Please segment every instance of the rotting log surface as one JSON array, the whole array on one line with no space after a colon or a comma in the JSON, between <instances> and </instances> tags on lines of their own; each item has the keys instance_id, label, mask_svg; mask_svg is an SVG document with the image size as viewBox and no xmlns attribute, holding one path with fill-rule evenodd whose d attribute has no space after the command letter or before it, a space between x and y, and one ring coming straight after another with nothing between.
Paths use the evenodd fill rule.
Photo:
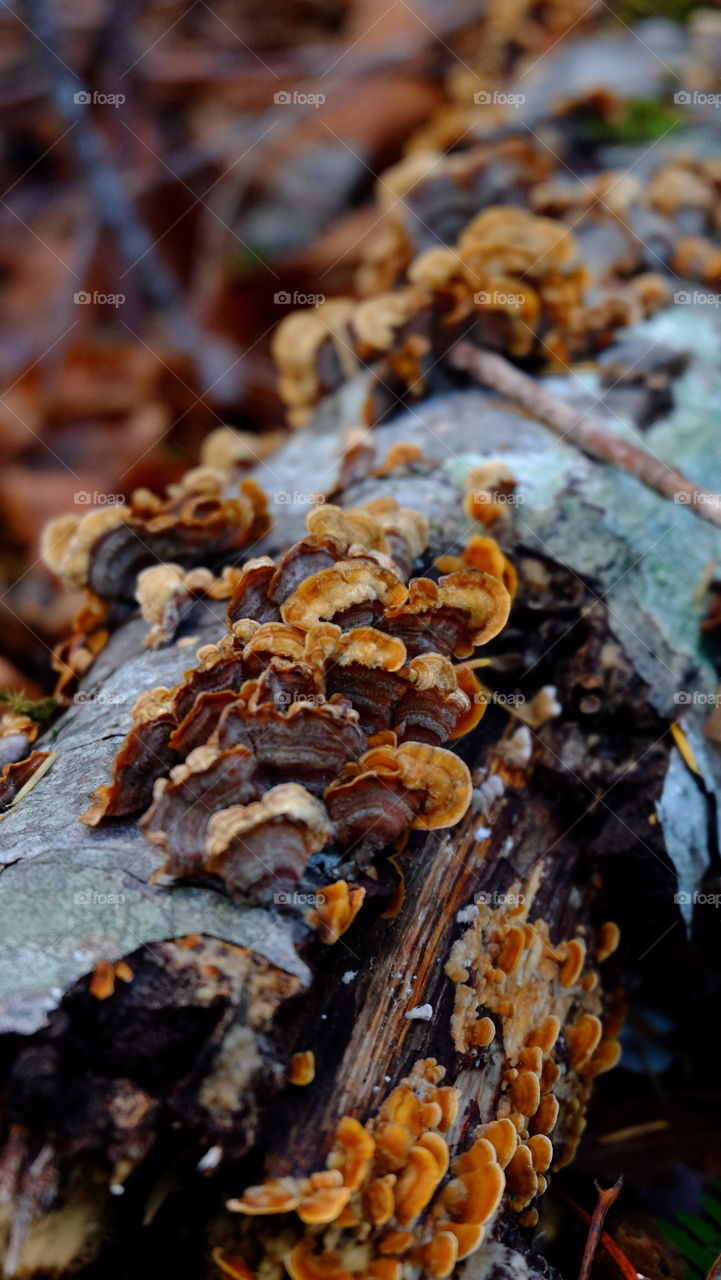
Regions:
<instances>
[{"instance_id":1,"label":"rotting log surface","mask_svg":"<svg viewBox=\"0 0 721 1280\"><path fill-rule=\"evenodd\" d=\"M0 1179L6 1275L33 1275L88 1259L87 1276L215 1275L210 1245L263 1256L268 1237L299 1229L295 1216L250 1221L224 1213L223 1200L264 1178L321 1170L339 1118L347 1112L365 1121L419 1059L435 1057L462 1098L452 1149L463 1149L475 1124L497 1115L502 1069L500 1036L487 1048L458 1054L450 1037L455 985L443 971L453 945L468 926L455 918L479 893L501 895L536 871L538 884L530 919L546 922L553 944L614 915L638 957L679 920L673 890L694 887L717 848L712 810L719 767L698 731L703 712L692 704L685 725L703 776L689 772L667 734L677 688L711 690L712 675L697 646L696 589L706 563L721 556L719 535L623 476L580 457L536 424L474 390L437 397L376 431L379 462L397 440L414 440L438 467L355 483L340 501L349 506L387 492L431 517L433 555L452 550L469 535L458 490L468 465L501 451L518 476L521 496L505 539L523 580L509 628L486 650L495 660L486 677L500 698L462 748L478 788L474 809L451 833L416 834L397 861L405 876L405 903L393 919L382 916L397 888L398 872L382 858L356 878L366 889L365 907L337 945L324 947L296 914L245 909L206 888L148 886L157 852L125 821L91 832L76 823L91 790L105 779L139 691L178 680L197 646L143 651L144 624L131 620L114 636L52 740L58 760L26 800L2 819L2 939L0 998L5 1114ZM309 494L332 488L342 453L342 429L356 418L352 387L257 475L268 492ZM703 417L689 419L688 383L698 372L693 363L674 385L675 414L646 433L647 443L703 470L721 461ZM506 1203L487 1242L453 1273L472 1277L502 1266L521 1274L542 1267ZM502 699L533 694L554 684L563 713L531 734L531 758L519 752L518 723ZM276 526L263 550L279 551L300 534L305 508L302 501L273 503ZM102 1001L89 992L88 976L98 962L124 958L133 974ZM205 643L223 633L222 609L199 606L179 633ZM287 1084L290 1056L307 1048L316 1054L317 1079L305 1089ZM553 1143L573 1138L574 1120L563 1105ZM431 1005L430 1020L408 1020L410 1007ZM703 374L714 386L721 376L707 361ZM337 878L329 867L316 884Z\"/></svg>"}]
</instances>

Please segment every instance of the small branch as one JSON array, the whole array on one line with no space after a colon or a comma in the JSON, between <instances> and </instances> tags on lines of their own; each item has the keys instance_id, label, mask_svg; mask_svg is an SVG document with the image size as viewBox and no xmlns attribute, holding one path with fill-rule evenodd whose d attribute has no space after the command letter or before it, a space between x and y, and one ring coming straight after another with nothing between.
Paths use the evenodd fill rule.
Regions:
<instances>
[{"instance_id":1,"label":"small branch","mask_svg":"<svg viewBox=\"0 0 721 1280\"><path fill-rule=\"evenodd\" d=\"M603 1218L600 1223L594 1248L599 1239L606 1252L612 1259L626 1280L645 1280L639 1274L636 1268L608 1233L603 1230ZM553 1192L575 1215L592 1227L594 1219L571 1198L563 1189L556 1185ZM614 1200L621 1188L618 1183L610 1189ZM588 1247L588 1240L584 1255L584 1264ZM603 1212L604 1217L610 1204Z\"/></svg>"},{"instance_id":2,"label":"small branch","mask_svg":"<svg viewBox=\"0 0 721 1280\"><path fill-rule=\"evenodd\" d=\"M598 1183L594 1184L598 1193L598 1198L591 1221L578 1280L588 1280L594 1257L603 1231L603 1227L607 1213L619 1195L623 1180L621 1176L612 1187L606 1190L599 1188Z\"/></svg>"},{"instance_id":3,"label":"small branch","mask_svg":"<svg viewBox=\"0 0 721 1280\"><path fill-rule=\"evenodd\" d=\"M674 467L610 431L597 419L579 412L541 386L533 379L509 363L504 357L461 340L452 350L449 358L453 367L471 374L479 382L513 399L531 415L596 460L610 463L662 496L687 506L699 518L721 528L721 496L693 483Z\"/></svg>"}]
</instances>

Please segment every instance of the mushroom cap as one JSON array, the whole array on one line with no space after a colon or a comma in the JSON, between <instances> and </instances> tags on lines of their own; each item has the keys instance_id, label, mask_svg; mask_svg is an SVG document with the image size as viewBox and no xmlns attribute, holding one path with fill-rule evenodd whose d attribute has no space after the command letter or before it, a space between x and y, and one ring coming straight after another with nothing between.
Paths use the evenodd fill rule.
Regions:
<instances>
[{"instance_id":1,"label":"mushroom cap","mask_svg":"<svg viewBox=\"0 0 721 1280\"><path fill-rule=\"evenodd\" d=\"M131 714L134 725L143 724L173 712L173 708L175 691L163 686L158 687L143 691L137 698L133 706Z\"/></svg>"},{"instance_id":2,"label":"mushroom cap","mask_svg":"<svg viewBox=\"0 0 721 1280\"><path fill-rule=\"evenodd\" d=\"M485 714L488 704L488 698L484 693L481 685L473 671L467 667L460 665L455 667L458 688L468 697L469 706L468 710L460 715L451 736L451 741L461 737L471 732L478 724Z\"/></svg>"},{"instance_id":3,"label":"mushroom cap","mask_svg":"<svg viewBox=\"0 0 721 1280\"><path fill-rule=\"evenodd\" d=\"M304 658L304 633L298 628L282 622L271 621L258 625L243 646L243 657L247 660L257 656L265 662L270 656L277 656L299 662ZM242 625L239 621L234 626L234 631Z\"/></svg>"},{"instance_id":4,"label":"mushroom cap","mask_svg":"<svg viewBox=\"0 0 721 1280\"><path fill-rule=\"evenodd\" d=\"M434 689L443 697L448 697L458 690L457 670L447 657L433 653L415 656L402 673L419 691Z\"/></svg>"},{"instance_id":5,"label":"mushroom cap","mask_svg":"<svg viewBox=\"0 0 721 1280\"><path fill-rule=\"evenodd\" d=\"M354 309L352 319L353 330L359 342L377 351L387 351L393 346L397 330L406 324L430 302L431 296L425 289L410 285L359 302Z\"/></svg>"},{"instance_id":6,"label":"mushroom cap","mask_svg":"<svg viewBox=\"0 0 721 1280\"><path fill-rule=\"evenodd\" d=\"M524 275L531 279L542 278L551 270L570 265L576 257L576 247L572 235L555 219L541 217L517 206L488 206L469 222L461 233L457 243L457 252L473 270L489 273L506 272L515 276Z\"/></svg>"},{"instance_id":7,"label":"mushroom cap","mask_svg":"<svg viewBox=\"0 0 721 1280\"><path fill-rule=\"evenodd\" d=\"M316 1254L313 1249L313 1240L303 1239L284 1257L284 1265L292 1280L352 1280L351 1274L345 1269L338 1254L332 1251Z\"/></svg>"},{"instance_id":8,"label":"mushroom cap","mask_svg":"<svg viewBox=\"0 0 721 1280\"><path fill-rule=\"evenodd\" d=\"M402 641L372 627L360 626L345 632L335 624L326 622L313 624L305 635L305 652L308 660L313 665L323 666L329 662L343 666L354 664L372 668L381 668L388 671L400 671L406 660L406 649Z\"/></svg>"},{"instance_id":9,"label":"mushroom cap","mask_svg":"<svg viewBox=\"0 0 721 1280\"><path fill-rule=\"evenodd\" d=\"M294 783L284 783L270 789L260 800L249 805L235 805L212 814L208 826L206 849L210 864L229 848L230 844L236 837L250 832L258 827L275 820L281 819L306 828L308 852L316 852L323 848L329 836L329 824L327 815L321 803L301 786Z\"/></svg>"},{"instance_id":10,"label":"mushroom cap","mask_svg":"<svg viewBox=\"0 0 721 1280\"><path fill-rule=\"evenodd\" d=\"M368 774L397 780L405 790L422 793L421 804L410 824L415 829L433 829L453 825L465 815L471 798L472 784L468 766L454 753L442 748L409 741L397 747L380 746L372 748L362 756L358 762L347 765L336 782L331 784L326 795L351 782L358 782Z\"/></svg>"},{"instance_id":11,"label":"mushroom cap","mask_svg":"<svg viewBox=\"0 0 721 1280\"><path fill-rule=\"evenodd\" d=\"M135 597L145 621L156 624L162 624L167 606L174 596L181 596L189 592L185 582L185 573L182 566L171 562L150 566L139 573L136 583Z\"/></svg>"},{"instance_id":12,"label":"mushroom cap","mask_svg":"<svg viewBox=\"0 0 721 1280\"><path fill-rule=\"evenodd\" d=\"M513 600L518 586L518 575L513 565L504 554L497 542L493 538L477 535L471 537L463 552L463 560L468 567L489 573L493 576L501 579Z\"/></svg>"},{"instance_id":13,"label":"mushroom cap","mask_svg":"<svg viewBox=\"0 0 721 1280\"><path fill-rule=\"evenodd\" d=\"M319 895L323 900L316 909L308 913L307 918L308 923L317 930L321 941L326 945L332 945L349 929L365 900L366 890L359 885L348 884L344 879L322 887Z\"/></svg>"},{"instance_id":14,"label":"mushroom cap","mask_svg":"<svg viewBox=\"0 0 721 1280\"><path fill-rule=\"evenodd\" d=\"M315 623L327 619L355 604L378 600L385 606L399 605L407 597L407 588L390 569L364 559L356 558L339 561L334 567L322 571L305 580L283 604L280 611L284 621L307 630Z\"/></svg>"},{"instance_id":15,"label":"mushroom cap","mask_svg":"<svg viewBox=\"0 0 721 1280\"><path fill-rule=\"evenodd\" d=\"M441 577L439 581L439 591L441 600L444 605L461 609L468 613L473 631L473 645L479 645L493 638L506 624L510 610L510 597L506 587L491 574L476 570L465 570Z\"/></svg>"},{"instance_id":16,"label":"mushroom cap","mask_svg":"<svg viewBox=\"0 0 721 1280\"><path fill-rule=\"evenodd\" d=\"M66 514L48 521L42 529L40 539L40 555L45 565L53 572L60 576L64 560L76 531L79 522L77 516L73 514Z\"/></svg>"},{"instance_id":17,"label":"mushroom cap","mask_svg":"<svg viewBox=\"0 0 721 1280\"><path fill-rule=\"evenodd\" d=\"M415 509L400 507L395 499L389 496L374 499L367 503L366 508L387 536L396 535L406 544L410 564L422 554L428 544L429 528L429 520ZM401 447L407 450L416 448L414 445L394 446L396 450ZM393 448L389 454L389 459L393 453Z\"/></svg>"},{"instance_id":18,"label":"mushroom cap","mask_svg":"<svg viewBox=\"0 0 721 1280\"><path fill-rule=\"evenodd\" d=\"M101 536L130 516L131 508L123 504L116 504L87 512L79 519L72 516L64 516L51 522L43 531L41 539L41 553L48 566L60 575L69 588L79 590L86 586L89 562L93 546Z\"/></svg>"},{"instance_id":19,"label":"mushroom cap","mask_svg":"<svg viewBox=\"0 0 721 1280\"><path fill-rule=\"evenodd\" d=\"M312 508L306 516L306 525L310 534L326 538L333 538L346 550L354 543L370 549L388 553L389 545L381 526L366 508L353 508L345 510L333 504L325 503Z\"/></svg>"},{"instance_id":20,"label":"mushroom cap","mask_svg":"<svg viewBox=\"0 0 721 1280\"><path fill-rule=\"evenodd\" d=\"M475 570L465 569L441 577L437 584L426 578L414 578L409 582L407 599L386 609L386 618L390 623L407 615L423 615L442 610L458 611L467 620L468 642L455 647L459 656L467 656L473 648L491 639L501 631L508 619L511 601L509 593L501 581L490 574Z\"/></svg>"}]
</instances>

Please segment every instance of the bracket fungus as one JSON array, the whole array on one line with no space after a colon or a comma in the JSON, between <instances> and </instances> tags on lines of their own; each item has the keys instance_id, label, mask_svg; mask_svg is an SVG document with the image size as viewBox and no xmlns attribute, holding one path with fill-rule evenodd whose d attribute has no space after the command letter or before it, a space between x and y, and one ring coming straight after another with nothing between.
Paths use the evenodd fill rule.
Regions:
<instances>
[{"instance_id":1,"label":"bracket fungus","mask_svg":"<svg viewBox=\"0 0 721 1280\"><path fill-rule=\"evenodd\" d=\"M439 579L403 579L427 545L428 523L420 514L385 497L360 508L317 507L307 516L308 534L279 560L261 557L218 578L171 564L148 570L138 591L153 624L165 629L170 608L196 586L228 598L229 633L198 650L197 663L174 688L147 692L137 701L130 728L115 760L112 781L99 789L84 822L94 825L106 817L141 812L140 830L165 853L164 872L180 880L200 876L208 886L222 880L231 892L267 903L305 877L311 857L351 857L343 872L381 847L406 838L409 831L448 828L463 819L473 791L467 765L443 744L471 731L486 706L473 672L453 661L497 633L509 615L510 595L498 576L466 567ZM339 878L306 922L328 944L349 928L364 898L364 889Z\"/></svg>"},{"instance_id":2,"label":"bracket fungus","mask_svg":"<svg viewBox=\"0 0 721 1280\"><path fill-rule=\"evenodd\" d=\"M195 874L203 869L207 833L211 815L233 803L249 802L260 796L256 760L243 745L223 751L205 744L194 749L183 762L173 767L168 778L158 778L154 784L153 803L140 820L140 826L148 840L162 848L167 856L162 872L181 878Z\"/></svg>"},{"instance_id":3,"label":"bracket fungus","mask_svg":"<svg viewBox=\"0 0 721 1280\"><path fill-rule=\"evenodd\" d=\"M358 885L347 883L344 879L331 884L323 886L318 895L319 905L307 914L307 921L317 932L321 941L327 945L332 945L350 928L364 901L366 892L364 888Z\"/></svg>"},{"instance_id":4,"label":"bracket fungus","mask_svg":"<svg viewBox=\"0 0 721 1280\"><path fill-rule=\"evenodd\" d=\"M456 1049L462 1056L477 1052L478 1009L483 1009L499 1023L499 1044L503 1058L503 1084L496 1117L476 1131L476 1144L457 1161L456 1168L474 1167L483 1156L482 1143L490 1143L506 1173L510 1207L520 1215L545 1190L548 1169L568 1162L581 1135L590 1079L618 1058L617 1024L606 1013L598 987L583 980L587 949L579 936L552 947L545 920L530 917L540 878L538 866L524 885L513 885L495 909L481 898L476 903L472 923L453 946L445 970L456 989L450 1032ZM565 1107L566 1125L563 1143L556 1153L550 1135L556 1126L562 1101ZM599 933L599 948L605 940L615 941L616 926L603 926ZM560 1051L565 1068L556 1059Z\"/></svg>"},{"instance_id":5,"label":"bracket fungus","mask_svg":"<svg viewBox=\"0 0 721 1280\"><path fill-rule=\"evenodd\" d=\"M483 1170L448 1181L450 1156L447 1134L457 1115L459 1090L441 1084L445 1070L432 1059L420 1060L365 1123L345 1114L337 1125L325 1169L302 1176L275 1178L249 1188L226 1204L230 1211L250 1217L295 1213L299 1222L299 1233L283 1258L290 1277L337 1277L347 1280L375 1277L379 1280L401 1279L406 1263L438 1276L447 1275L457 1259L474 1253L484 1238L483 1221L488 1222L497 1209L505 1180L491 1147ZM446 1192L459 1184L460 1194Z\"/></svg>"},{"instance_id":6,"label":"bracket fungus","mask_svg":"<svg viewBox=\"0 0 721 1280\"><path fill-rule=\"evenodd\" d=\"M273 900L273 896L293 888L302 876L310 856L324 847L330 835L330 825L324 807L300 785L287 782L272 788L258 801L248 805L236 804L212 813L209 819L206 845L207 869L220 877L234 890L241 893L251 892L262 901Z\"/></svg>"},{"instance_id":7,"label":"bracket fungus","mask_svg":"<svg viewBox=\"0 0 721 1280\"><path fill-rule=\"evenodd\" d=\"M281 607L281 615L284 621L306 630L319 621L336 621L344 628L360 625L371 625L387 609L406 599L407 588L394 570L372 558L368 555L339 561L331 568L323 570L302 582Z\"/></svg>"},{"instance_id":8,"label":"bracket fungus","mask_svg":"<svg viewBox=\"0 0 721 1280\"><path fill-rule=\"evenodd\" d=\"M162 686L143 692L137 699L132 710L132 725L114 761L112 782L99 787L89 808L80 820L86 825L95 826L105 818L120 816L137 812L146 807L150 801L154 782L167 771L176 758L176 754L169 745L169 740L176 723L173 711L173 691Z\"/></svg>"},{"instance_id":9,"label":"bracket fungus","mask_svg":"<svg viewBox=\"0 0 721 1280\"><path fill-rule=\"evenodd\" d=\"M104 601L132 601L139 571L158 562L172 562L188 567L215 559L261 537L270 527L265 496L253 480L242 480L237 497L225 497L226 475L201 467L189 473L162 498L146 490L135 490L127 504L119 504L51 522L43 532L41 551L49 568L60 575L68 588L88 590Z\"/></svg>"},{"instance_id":10,"label":"bracket fungus","mask_svg":"<svg viewBox=\"0 0 721 1280\"><path fill-rule=\"evenodd\" d=\"M410 741L398 747L382 746L372 748L355 763L347 764L325 793L325 801L336 829L337 838L344 844L366 839L372 845L385 845L408 829L431 829L454 825L464 816L470 803L472 788L470 774L464 762L447 750Z\"/></svg>"},{"instance_id":11,"label":"bracket fungus","mask_svg":"<svg viewBox=\"0 0 721 1280\"><path fill-rule=\"evenodd\" d=\"M272 350L279 370L279 387L291 426L304 426L322 395L367 368L376 379L365 406L365 421L378 422L390 397L423 394L429 370L445 359L461 333L479 345L519 358L549 356L565 366L576 355L591 354L606 344L614 330L651 314L669 294L661 277L647 272L642 252L633 252L626 237L618 235L613 203L620 195L606 182L595 201L588 203L589 183L579 184L587 203L580 214L562 206L547 179L548 161L523 139L490 139L465 154L444 154L447 148L409 156L385 175L378 187L382 211L400 181L403 197L391 199L376 236L371 238L357 279L363 297L330 299L318 308L289 315L277 329ZM415 200L436 202L445 189L451 202L450 226L468 214L468 192L478 180L494 154L524 182L531 209L512 203L486 206L461 228L454 243L437 244L416 254L418 225L427 226L428 211L416 212ZM612 273L607 265L595 276L580 263L579 244L569 225L600 215L611 223L618 244ZM677 247L676 271L715 280L719 250L702 236L690 236ZM713 186L707 177L685 172L682 185L698 181L706 199ZM643 200L632 181L622 200ZM409 226L407 209L416 213Z\"/></svg>"},{"instance_id":12,"label":"bracket fungus","mask_svg":"<svg viewBox=\"0 0 721 1280\"><path fill-rule=\"evenodd\" d=\"M495 637L505 627L510 611L510 597L503 583L492 575L474 570L465 570L440 577L438 584L427 578L410 579L407 598L386 609L386 622L391 633L402 638L410 655L415 656L421 653L436 652L444 656L469 657L476 647Z\"/></svg>"}]
</instances>

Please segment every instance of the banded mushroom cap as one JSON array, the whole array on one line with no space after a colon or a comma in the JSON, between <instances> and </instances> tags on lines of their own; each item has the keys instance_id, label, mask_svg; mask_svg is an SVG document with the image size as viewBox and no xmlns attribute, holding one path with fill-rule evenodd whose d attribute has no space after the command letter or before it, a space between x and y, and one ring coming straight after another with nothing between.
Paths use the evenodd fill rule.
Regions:
<instances>
[{"instance_id":1,"label":"banded mushroom cap","mask_svg":"<svg viewBox=\"0 0 721 1280\"><path fill-rule=\"evenodd\" d=\"M325 391L356 372L357 362L351 343L349 323L355 305L351 299L334 298L315 308L296 312L284 318L275 330L271 342L271 351L279 372L279 391L288 409L288 422L292 428L305 426L312 408Z\"/></svg>"},{"instance_id":2,"label":"banded mushroom cap","mask_svg":"<svg viewBox=\"0 0 721 1280\"><path fill-rule=\"evenodd\" d=\"M231 801L248 803L260 796L257 762L243 745L224 751L204 744L190 752L185 761L171 768L169 777L156 780L153 792L153 803L140 820L140 826L149 841L163 849L167 858L162 871L179 879L203 871L206 834L211 814L226 807Z\"/></svg>"},{"instance_id":3,"label":"banded mushroom cap","mask_svg":"<svg viewBox=\"0 0 721 1280\"><path fill-rule=\"evenodd\" d=\"M247 618L253 619L260 623L279 621L279 613L276 605L269 599L268 590L277 568L275 561L266 555L248 560L242 568L227 609L227 622L229 629L239 620Z\"/></svg>"},{"instance_id":4,"label":"banded mushroom cap","mask_svg":"<svg viewBox=\"0 0 721 1280\"><path fill-rule=\"evenodd\" d=\"M406 659L406 650L402 641L372 627L362 626L345 631L333 623L320 622L312 625L305 634L305 655L311 664L323 670L327 666L358 666L397 672L404 666Z\"/></svg>"},{"instance_id":5,"label":"banded mushroom cap","mask_svg":"<svg viewBox=\"0 0 721 1280\"><path fill-rule=\"evenodd\" d=\"M233 889L244 894L250 894L262 901L272 901L274 893L291 889L303 875L310 856L324 847L332 832L325 807L299 784L287 783L272 788L258 801L248 805L234 805L212 815L209 821L206 843L206 867L219 876Z\"/></svg>"},{"instance_id":6,"label":"banded mushroom cap","mask_svg":"<svg viewBox=\"0 0 721 1280\"><path fill-rule=\"evenodd\" d=\"M86 826L97 826L104 818L123 816L141 811L150 803L154 781L166 773L178 756L168 743L177 723L174 708L174 691L161 686L141 693L133 706L131 726L114 760L111 783L100 785L89 808L79 819Z\"/></svg>"},{"instance_id":7,"label":"banded mushroom cap","mask_svg":"<svg viewBox=\"0 0 721 1280\"><path fill-rule=\"evenodd\" d=\"M263 535L270 526L265 495L253 480L243 480L237 496L224 496L224 476L204 467L188 473L178 485L170 486L166 498L141 489L132 493L130 502L88 512L75 522L64 516L61 524L53 522L44 533L43 550L49 564L72 589L88 588L98 598L111 602L129 602L133 597L139 572L158 561L178 563L188 568Z\"/></svg>"},{"instance_id":8,"label":"banded mushroom cap","mask_svg":"<svg viewBox=\"0 0 721 1280\"><path fill-rule=\"evenodd\" d=\"M348 764L325 792L325 801L342 843L367 838L377 844L389 843L407 829L431 829L454 825L465 815L473 792L470 775L465 762L448 750L409 741L397 747L383 745L372 748L355 763Z\"/></svg>"},{"instance_id":9,"label":"banded mushroom cap","mask_svg":"<svg viewBox=\"0 0 721 1280\"><path fill-rule=\"evenodd\" d=\"M460 555L451 555L442 557L434 563L436 567L441 573L449 573L467 568L480 570L500 579L506 587L512 600L515 596L518 585L518 575L511 561L506 557L498 543L494 538L477 535L471 537Z\"/></svg>"},{"instance_id":10,"label":"banded mushroom cap","mask_svg":"<svg viewBox=\"0 0 721 1280\"><path fill-rule=\"evenodd\" d=\"M421 287L411 284L362 301L355 306L352 317L352 326L355 337L362 353L365 349L369 352L387 352L394 346L398 333L431 302L431 295Z\"/></svg>"},{"instance_id":11,"label":"banded mushroom cap","mask_svg":"<svg viewBox=\"0 0 721 1280\"><path fill-rule=\"evenodd\" d=\"M456 667L442 655L431 653L415 656L401 673L410 686L394 708L392 725L400 741L412 740L438 746L458 735L458 723L462 720L469 722L473 708L468 694L459 686Z\"/></svg>"},{"instance_id":12,"label":"banded mushroom cap","mask_svg":"<svg viewBox=\"0 0 721 1280\"><path fill-rule=\"evenodd\" d=\"M262 702L255 705L251 694L251 702L239 697L223 710L210 742L224 750L241 744L253 753L265 781L273 784L288 783L297 778L311 792L321 794L348 761L356 760L366 748L367 740L356 713L347 701L300 700L285 706Z\"/></svg>"},{"instance_id":13,"label":"banded mushroom cap","mask_svg":"<svg viewBox=\"0 0 721 1280\"><path fill-rule=\"evenodd\" d=\"M462 658L470 656L475 648L496 636L506 624L510 610L510 595L501 581L487 573L468 569L442 576L437 584L426 578L410 579L407 600L387 608L385 617L389 630L403 639L410 653L437 652L446 656L451 653Z\"/></svg>"},{"instance_id":14,"label":"banded mushroom cap","mask_svg":"<svg viewBox=\"0 0 721 1280\"><path fill-rule=\"evenodd\" d=\"M346 550L354 544L389 554L389 544L379 521L374 518L368 507L350 508L346 510L329 503L324 503L312 509L306 517L306 524L310 533L319 536L332 538Z\"/></svg>"},{"instance_id":15,"label":"banded mushroom cap","mask_svg":"<svg viewBox=\"0 0 721 1280\"><path fill-rule=\"evenodd\" d=\"M391 569L364 557L340 560L336 565L305 580L281 607L281 615L284 621L306 630L319 621L331 620L355 606L364 605L387 607L400 604L407 597L407 588Z\"/></svg>"}]
</instances>

